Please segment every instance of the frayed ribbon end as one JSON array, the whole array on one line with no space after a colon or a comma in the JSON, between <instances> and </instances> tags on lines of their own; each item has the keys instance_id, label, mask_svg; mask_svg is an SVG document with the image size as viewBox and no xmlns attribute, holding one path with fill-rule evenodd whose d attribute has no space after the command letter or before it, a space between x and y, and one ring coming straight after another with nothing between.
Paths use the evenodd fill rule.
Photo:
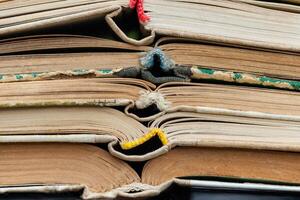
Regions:
<instances>
[{"instance_id":1,"label":"frayed ribbon end","mask_svg":"<svg viewBox=\"0 0 300 200\"><path fill-rule=\"evenodd\" d=\"M163 95L157 92L143 91L141 91L139 99L135 102L137 108L140 109L144 109L152 105L153 104L157 106L157 107L160 111L164 111L168 109L171 105L171 103L166 100L165 99Z\"/></svg>"}]
</instances>

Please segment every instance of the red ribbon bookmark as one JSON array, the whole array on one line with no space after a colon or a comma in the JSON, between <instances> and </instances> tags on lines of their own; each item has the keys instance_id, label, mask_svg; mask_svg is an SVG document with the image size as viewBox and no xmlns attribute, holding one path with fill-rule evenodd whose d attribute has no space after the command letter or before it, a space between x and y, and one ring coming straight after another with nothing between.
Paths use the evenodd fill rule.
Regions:
<instances>
[{"instance_id":1,"label":"red ribbon bookmark","mask_svg":"<svg viewBox=\"0 0 300 200\"><path fill-rule=\"evenodd\" d=\"M149 21L150 19L150 17L149 16L145 14L144 9L144 4L143 6L144 0L130 0L129 5L130 8L133 9L135 8L137 12L138 18L141 23L145 23Z\"/></svg>"}]
</instances>

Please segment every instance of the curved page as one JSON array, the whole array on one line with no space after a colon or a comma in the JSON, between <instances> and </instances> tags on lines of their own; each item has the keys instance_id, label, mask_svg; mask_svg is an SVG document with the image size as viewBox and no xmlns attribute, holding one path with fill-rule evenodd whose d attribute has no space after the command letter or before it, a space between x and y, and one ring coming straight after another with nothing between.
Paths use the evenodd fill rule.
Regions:
<instances>
[{"instance_id":1,"label":"curved page","mask_svg":"<svg viewBox=\"0 0 300 200\"><path fill-rule=\"evenodd\" d=\"M92 192L97 192L99 193L109 191L115 188L135 182L139 182L139 178L135 171L129 167L126 163L113 157L106 152L94 146L83 144L42 144L2 144L0 147L1 156L0 161L1 174L0 178L1 186L41 185L56 185L60 184L79 185L84 185Z\"/></svg>"},{"instance_id":2,"label":"curved page","mask_svg":"<svg viewBox=\"0 0 300 200\"><path fill-rule=\"evenodd\" d=\"M0 107L5 108L9 107L52 106L72 106L76 105L81 106L85 105L96 106L124 106L129 104L139 97L140 91L149 90L153 85L144 81L136 79L116 79L112 78L108 79L99 79L88 78L84 79L55 80L24 82L0 83Z\"/></svg>"},{"instance_id":3,"label":"curved page","mask_svg":"<svg viewBox=\"0 0 300 200\"><path fill-rule=\"evenodd\" d=\"M170 148L174 148L176 146L217 147L231 147L253 149L267 149L271 150L300 151L300 138L299 134L300 130L300 122L291 120L277 118L263 118L251 116L242 116L218 113L205 113L199 109L198 112L180 112L182 111L168 113L154 120L150 127L159 127L165 133L169 143L168 144Z\"/></svg>"},{"instance_id":4,"label":"curved page","mask_svg":"<svg viewBox=\"0 0 300 200\"><path fill-rule=\"evenodd\" d=\"M300 165L299 163L300 155L295 153L264 151L255 151L247 150L229 149L207 148L177 148L166 154L150 161L144 167L142 175L142 182L147 184L158 185L175 177L194 176L214 176L223 177L240 178L264 180L281 182L298 183L300 182Z\"/></svg>"}]
</instances>

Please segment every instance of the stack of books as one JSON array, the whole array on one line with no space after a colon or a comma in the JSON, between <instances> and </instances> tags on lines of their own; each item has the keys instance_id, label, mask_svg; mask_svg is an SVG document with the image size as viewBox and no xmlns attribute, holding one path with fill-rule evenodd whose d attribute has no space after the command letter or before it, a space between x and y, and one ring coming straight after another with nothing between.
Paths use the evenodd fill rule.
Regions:
<instances>
[{"instance_id":1,"label":"stack of books","mask_svg":"<svg viewBox=\"0 0 300 200\"><path fill-rule=\"evenodd\" d=\"M56 196L63 193L76 193L84 199L185 199L220 198L234 199L238 193L239 198L268 199L278 199L282 198L297 199L300 195L300 10L299 0L272 1L252 0L60 0L0 0L0 197L5 199L17 194L52 194ZM180 194L179 188L189 188Z\"/></svg>"}]
</instances>

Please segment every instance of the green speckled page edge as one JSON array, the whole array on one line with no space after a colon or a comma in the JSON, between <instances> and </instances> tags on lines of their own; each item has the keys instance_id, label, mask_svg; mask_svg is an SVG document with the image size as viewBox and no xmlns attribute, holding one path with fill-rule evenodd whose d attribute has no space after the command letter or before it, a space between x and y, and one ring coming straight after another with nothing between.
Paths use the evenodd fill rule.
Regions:
<instances>
[{"instance_id":1,"label":"green speckled page edge","mask_svg":"<svg viewBox=\"0 0 300 200\"><path fill-rule=\"evenodd\" d=\"M257 86L291 90L300 91L300 81L274 78L266 76L260 76L252 74L222 70L218 70L205 67L197 66L191 66L191 79L221 81L240 84L247 84ZM104 78L119 77L124 77L117 72L121 72L124 69L122 68L115 69L80 69L64 71L48 72L35 72L29 73L7 74L0 74L0 83L10 82L27 81L32 81L43 80L67 78L86 77Z\"/></svg>"},{"instance_id":2,"label":"green speckled page edge","mask_svg":"<svg viewBox=\"0 0 300 200\"><path fill-rule=\"evenodd\" d=\"M300 81L290 80L281 79L269 77L267 76L259 76L251 74L245 73L235 72L223 70L218 70L207 68L206 68L199 66L192 66L191 69L192 74L191 77L193 79L197 79L212 80L229 82L231 83L246 84L258 86L269 87L275 88L286 89L300 91Z\"/></svg>"},{"instance_id":3,"label":"green speckled page edge","mask_svg":"<svg viewBox=\"0 0 300 200\"><path fill-rule=\"evenodd\" d=\"M8 74L0 74L0 83L10 82L25 81L48 80L46 79L56 79L59 77L68 77L72 78L79 77L90 76L100 78L104 78L113 77L115 73L122 70L121 68L119 69L88 69L90 70L82 69L70 70L66 71L46 72L36 72L28 73Z\"/></svg>"}]
</instances>

